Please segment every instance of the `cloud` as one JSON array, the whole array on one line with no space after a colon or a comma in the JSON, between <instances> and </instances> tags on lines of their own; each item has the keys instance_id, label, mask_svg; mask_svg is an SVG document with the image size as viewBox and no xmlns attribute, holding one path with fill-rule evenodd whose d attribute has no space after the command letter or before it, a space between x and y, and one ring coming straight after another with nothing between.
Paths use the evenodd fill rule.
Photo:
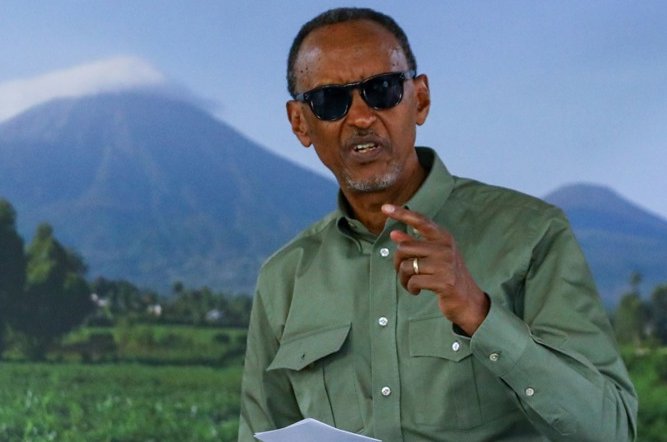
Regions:
<instances>
[{"instance_id":1,"label":"cloud","mask_svg":"<svg viewBox=\"0 0 667 442\"><path fill-rule=\"evenodd\" d=\"M148 87L153 88L167 88L167 81L164 75L147 62L137 57L125 56L113 57L25 79L14 80L0 84L0 123L38 104L57 98L67 98Z\"/></svg>"}]
</instances>

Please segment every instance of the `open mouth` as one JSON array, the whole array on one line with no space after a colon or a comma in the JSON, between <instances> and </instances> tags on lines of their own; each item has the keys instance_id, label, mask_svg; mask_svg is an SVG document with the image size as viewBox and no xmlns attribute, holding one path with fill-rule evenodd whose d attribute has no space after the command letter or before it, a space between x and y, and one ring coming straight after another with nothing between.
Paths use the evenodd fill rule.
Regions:
<instances>
[{"instance_id":1,"label":"open mouth","mask_svg":"<svg viewBox=\"0 0 667 442\"><path fill-rule=\"evenodd\" d=\"M360 153L364 153L369 152L375 150L378 146L374 143L365 143L361 144L358 144L353 147L354 152Z\"/></svg>"}]
</instances>

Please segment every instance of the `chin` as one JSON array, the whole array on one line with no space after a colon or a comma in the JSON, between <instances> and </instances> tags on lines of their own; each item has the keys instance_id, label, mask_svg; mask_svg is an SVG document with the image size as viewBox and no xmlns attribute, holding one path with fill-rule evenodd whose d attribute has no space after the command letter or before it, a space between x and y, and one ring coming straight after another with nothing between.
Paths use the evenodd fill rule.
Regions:
<instances>
[{"instance_id":1,"label":"chin","mask_svg":"<svg viewBox=\"0 0 667 442\"><path fill-rule=\"evenodd\" d=\"M398 173L390 173L379 177L374 177L367 179L354 179L350 177L345 177L346 188L349 190L361 193L367 193L383 191L393 186L397 181L398 177Z\"/></svg>"}]
</instances>

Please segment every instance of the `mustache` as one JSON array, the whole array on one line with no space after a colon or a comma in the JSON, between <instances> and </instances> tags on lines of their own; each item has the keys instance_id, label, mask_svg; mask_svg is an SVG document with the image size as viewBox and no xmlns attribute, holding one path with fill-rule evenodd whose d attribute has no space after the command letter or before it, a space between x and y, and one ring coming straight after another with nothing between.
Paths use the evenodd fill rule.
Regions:
<instances>
[{"instance_id":1,"label":"mustache","mask_svg":"<svg viewBox=\"0 0 667 442\"><path fill-rule=\"evenodd\" d=\"M374 144L378 146L386 146L387 144L386 140L374 134L358 134L352 136L345 141L345 147L351 149L355 146L359 144L365 144L370 143Z\"/></svg>"},{"instance_id":2,"label":"mustache","mask_svg":"<svg viewBox=\"0 0 667 442\"><path fill-rule=\"evenodd\" d=\"M354 134L347 139L344 144L346 148L351 148L359 144L371 143L384 146L388 144L385 139L377 135L374 131L370 130L356 130Z\"/></svg>"}]
</instances>

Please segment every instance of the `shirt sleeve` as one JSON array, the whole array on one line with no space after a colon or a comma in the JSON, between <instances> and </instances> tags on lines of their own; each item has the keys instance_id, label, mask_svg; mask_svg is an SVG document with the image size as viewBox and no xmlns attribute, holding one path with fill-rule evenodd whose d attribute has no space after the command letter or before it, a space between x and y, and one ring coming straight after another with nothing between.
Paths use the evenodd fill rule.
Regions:
<instances>
[{"instance_id":1,"label":"shirt sleeve","mask_svg":"<svg viewBox=\"0 0 667 442\"><path fill-rule=\"evenodd\" d=\"M302 419L290 384L284 370L266 371L275 355L279 346L278 340L270 325L262 297L258 291L254 298L249 328L241 393L241 408L238 442L255 441L254 433L282 427Z\"/></svg>"},{"instance_id":2,"label":"shirt sleeve","mask_svg":"<svg viewBox=\"0 0 667 442\"><path fill-rule=\"evenodd\" d=\"M558 211L541 232L532 253L532 258L521 291L508 297L492 296L489 314L471 338L471 348L474 356L512 390L520 407L536 429L553 441L627 441L636 438L636 419L638 403L635 392L617 348L607 315L601 303L583 255L564 216Z\"/></svg>"}]
</instances>

